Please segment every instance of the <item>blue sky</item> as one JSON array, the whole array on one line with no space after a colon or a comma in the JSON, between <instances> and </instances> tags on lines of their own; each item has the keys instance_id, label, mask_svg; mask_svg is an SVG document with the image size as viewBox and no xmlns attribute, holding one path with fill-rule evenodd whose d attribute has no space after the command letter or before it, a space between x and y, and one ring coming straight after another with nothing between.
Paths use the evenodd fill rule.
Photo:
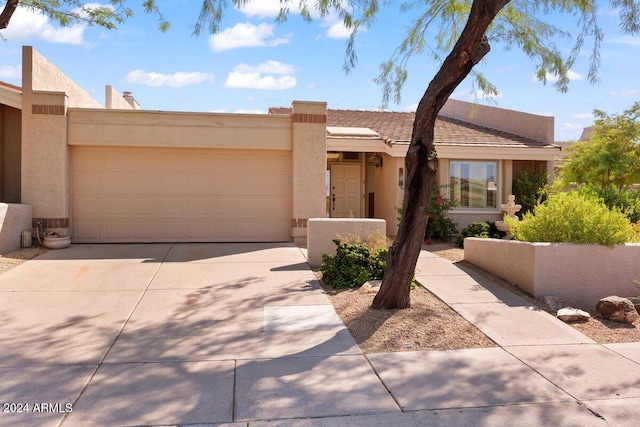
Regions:
<instances>
[{"instance_id":1,"label":"blue sky","mask_svg":"<svg viewBox=\"0 0 640 427\"><path fill-rule=\"evenodd\" d=\"M373 80L377 76L380 63L389 58L404 36L412 15L399 13L396 3L384 9L373 26L360 34L356 42L358 61L356 68L347 75L343 71L346 32L337 17L318 18L308 25L294 12L285 24L273 23L279 9L279 0L252 0L242 10L228 9L218 35L192 36L191 28L197 16L199 4L192 0L158 1L163 14L171 23L170 31L164 33L158 32L156 17L144 14L133 2L134 17L114 31L82 25L59 28L45 18L21 9L16 11L8 28L0 31L5 40L0 40L0 80L20 86L21 46L30 44L103 104L104 100L104 85L111 85L120 91L131 91L142 107L149 110L266 113L270 106L290 106L293 100L327 101L329 108L375 110L381 106L381 89ZM618 30L618 19L614 11L603 9L600 13L600 21L605 33L598 84L592 86L587 80L589 50L585 49L571 71L571 81L568 93L561 94L550 84L544 85L534 79L535 64L516 49L505 51L496 45L477 67L501 91L491 105L555 117L556 141L576 140L584 127L593 123L592 110L599 109L611 113L620 113L640 99L640 37L623 36ZM419 56L409 62L409 75L400 104L390 104L387 109L397 111L413 110L438 67L429 56ZM453 98L468 101L478 100L468 78L453 94ZM571 16L556 18L556 24L566 29L574 25Z\"/></svg>"}]
</instances>

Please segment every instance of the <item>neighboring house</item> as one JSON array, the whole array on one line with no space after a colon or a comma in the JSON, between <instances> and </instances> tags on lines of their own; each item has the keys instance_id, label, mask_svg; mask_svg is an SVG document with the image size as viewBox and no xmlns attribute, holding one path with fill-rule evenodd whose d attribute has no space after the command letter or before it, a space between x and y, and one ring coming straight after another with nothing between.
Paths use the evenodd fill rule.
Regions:
<instances>
[{"instance_id":1,"label":"neighboring house","mask_svg":"<svg viewBox=\"0 0 640 427\"><path fill-rule=\"evenodd\" d=\"M1 202L29 204L33 207L33 226L70 234L74 242L247 241L304 241L309 217L373 217L386 219L388 235L397 233L397 208L401 207L405 175L404 158L410 137L414 114L364 111L327 110L326 103L293 101L291 109L273 109L266 115L142 111L129 92L122 95L107 85L106 109L31 47L23 47L22 88L0 83L0 148L2 169ZM444 108L436 127L436 141L440 160L439 179L461 203L452 215L462 226L477 219L500 219L500 205L511 191L512 177L526 167L538 167L553 173L553 159L559 148L553 146L553 118L538 116L451 100Z\"/></svg>"}]
</instances>

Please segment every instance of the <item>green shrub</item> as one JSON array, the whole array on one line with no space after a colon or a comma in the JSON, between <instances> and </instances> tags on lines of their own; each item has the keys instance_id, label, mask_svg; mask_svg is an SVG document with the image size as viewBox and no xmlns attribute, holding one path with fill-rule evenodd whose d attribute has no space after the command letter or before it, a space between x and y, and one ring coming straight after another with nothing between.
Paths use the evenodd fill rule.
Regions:
<instances>
[{"instance_id":1,"label":"green shrub","mask_svg":"<svg viewBox=\"0 0 640 427\"><path fill-rule=\"evenodd\" d=\"M448 215L448 211L455 205L441 195L440 189L436 187L432 193L429 214L425 234L425 240L437 239L442 240L448 240L450 235L457 233L457 225ZM445 188L447 186L442 186L439 188Z\"/></svg>"},{"instance_id":2,"label":"green shrub","mask_svg":"<svg viewBox=\"0 0 640 427\"><path fill-rule=\"evenodd\" d=\"M634 232L633 228L627 217L617 209L611 210L598 198L585 192L569 192L552 195L545 203L536 206L533 213L525 214L521 222L512 224L512 234L516 240L535 242L592 243L611 246L636 240L638 236Z\"/></svg>"},{"instance_id":3,"label":"green shrub","mask_svg":"<svg viewBox=\"0 0 640 427\"><path fill-rule=\"evenodd\" d=\"M467 237L490 238L501 238L505 236L505 233L497 229L495 222L485 221L487 222L474 222L465 227L457 237L455 241L455 245L460 248L464 248L464 239Z\"/></svg>"},{"instance_id":4,"label":"green shrub","mask_svg":"<svg viewBox=\"0 0 640 427\"><path fill-rule=\"evenodd\" d=\"M526 213L532 211L537 204L543 202L546 198L546 193L545 188L548 182L548 175L534 169L524 169L518 176L514 177L513 184L513 190L517 203L523 207L516 215L520 218Z\"/></svg>"},{"instance_id":5,"label":"green shrub","mask_svg":"<svg viewBox=\"0 0 640 427\"><path fill-rule=\"evenodd\" d=\"M374 279L382 279L386 265L387 249L380 248L372 252L363 244L356 244L342 243L338 238L335 241L337 247L335 256L323 254L321 270L323 274L323 280L336 288L355 288L359 287L367 281Z\"/></svg>"},{"instance_id":6,"label":"green shrub","mask_svg":"<svg viewBox=\"0 0 640 427\"><path fill-rule=\"evenodd\" d=\"M603 201L610 209L617 208L626 215L629 220L633 223L640 222L640 192L631 190L625 191L626 190L619 191L613 187L601 188L592 187L592 191L603 200Z\"/></svg>"}]
</instances>

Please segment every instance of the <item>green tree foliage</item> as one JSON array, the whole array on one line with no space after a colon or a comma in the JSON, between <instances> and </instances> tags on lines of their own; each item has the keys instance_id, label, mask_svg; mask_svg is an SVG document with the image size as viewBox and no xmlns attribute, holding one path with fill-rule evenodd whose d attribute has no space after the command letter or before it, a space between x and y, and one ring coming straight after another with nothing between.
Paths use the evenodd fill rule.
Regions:
<instances>
[{"instance_id":1,"label":"green tree foliage","mask_svg":"<svg viewBox=\"0 0 640 427\"><path fill-rule=\"evenodd\" d=\"M523 207L516 215L521 218L526 213L532 211L535 206L546 199L546 193L545 188L548 182L548 174L533 169L525 169L514 178L512 186L516 201Z\"/></svg>"},{"instance_id":2,"label":"green tree foliage","mask_svg":"<svg viewBox=\"0 0 640 427\"><path fill-rule=\"evenodd\" d=\"M535 242L584 243L600 244L609 246L638 240L638 236L627 217L617 209L609 209L600 198L587 191L573 191L566 193L559 193L550 196L546 202L537 206L532 213L525 214L521 222L517 223L509 223L512 227L512 234L515 240Z\"/></svg>"},{"instance_id":3,"label":"green tree foliage","mask_svg":"<svg viewBox=\"0 0 640 427\"><path fill-rule=\"evenodd\" d=\"M636 102L632 107L621 114L609 115L601 110L595 110L593 115L597 118L589 140L571 143L562 168L562 177L565 183L575 182L605 189L611 187L620 192L626 189L632 184L640 182L640 102Z\"/></svg>"}]
</instances>

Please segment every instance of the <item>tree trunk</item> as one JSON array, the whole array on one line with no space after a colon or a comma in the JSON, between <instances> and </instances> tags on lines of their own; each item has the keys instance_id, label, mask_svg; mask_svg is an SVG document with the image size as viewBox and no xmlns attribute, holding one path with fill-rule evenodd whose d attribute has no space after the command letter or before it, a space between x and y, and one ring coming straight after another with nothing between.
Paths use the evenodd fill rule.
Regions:
<instances>
[{"instance_id":1,"label":"tree trunk","mask_svg":"<svg viewBox=\"0 0 640 427\"><path fill-rule=\"evenodd\" d=\"M387 265L380 290L374 299L372 307L383 309L401 309L410 307L410 297L411 283L424 238L431 195L435 182L438 165L437 155L434 143L434 133L435 121L438 113L457 86L463 81L473 68L489 51L489 45L484 34L496 15L510 0L475 0L472 5L467 23L456 44L431 82L419 103L416 113L411 142L405 160L407 175L402 213L397 236L387 255Z\"/></svg>"},{"instance_id":2,"label":"tree trunk","mask_svg":"<svg viewBox=\"0 0 640 427\"><path fill-rule=\"evenodd\" d=\"M13 13L17 7L19 0L8 0L3 10L0 14L0 29L8 28L7 27Z\"/></svg>"}]
</instances>

